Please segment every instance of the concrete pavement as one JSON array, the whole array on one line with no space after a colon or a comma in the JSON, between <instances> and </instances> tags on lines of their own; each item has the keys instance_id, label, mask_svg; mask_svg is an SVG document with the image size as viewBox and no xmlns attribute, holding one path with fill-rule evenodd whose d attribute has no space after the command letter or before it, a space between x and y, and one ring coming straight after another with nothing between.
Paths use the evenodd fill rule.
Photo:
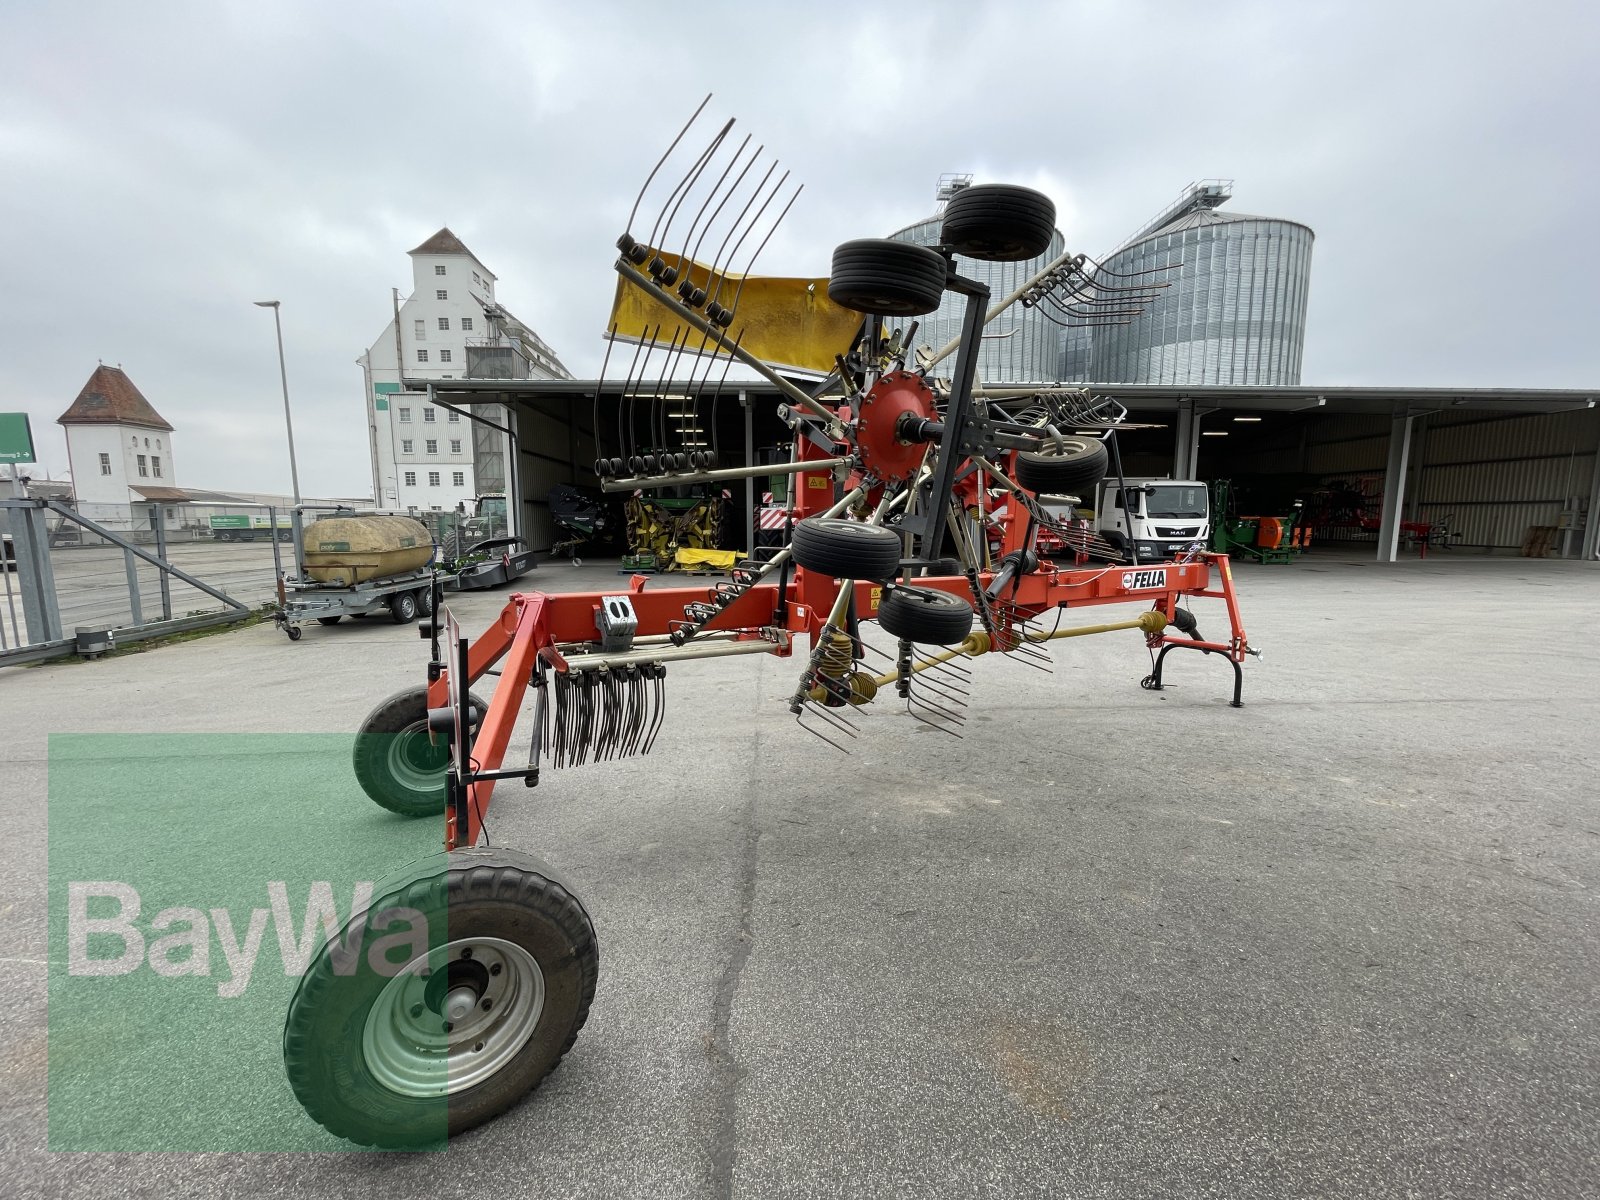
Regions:
<instances>
[{"instance_id":1,"label":"concrete pavement","mask_svg":"<svg viewBox=\"0 0 1600 1200\"><path fill-rule=\"evenodd\" d=\"M958 741L879 704L848 758L797 730L784 705L798 662L741 658L674 668L666 729L649 758L548 774L535 792L506 792L489 818L494 841L539 852L573 878L600 931L601 983L590 1021L561 1069L526 1103L436 1155L322 1154L64 1155L44 1152L44 736L55 731L313 731L354 728L375 699L418 678L426 653L412 630L372 621L309 629L297 645L268 625L102 662L0 672L7 838L0 852L0 1018L7 1054L0 1190L15 1195L484 1195L573 1196L1574 1197L1594 1194L1600 1157L1600 1026L1596 1026L1600 821L1594 806L1597 653L1587 635L1600 578L1592 564L1441 557L1386 566L1316 556L1292 567L1239 567L1245 623L1268 658L1248 664L1244 710L1227 707L1229 671L1199 656L1172 656L1165 693L1138 688L1149 662L1136 633L1058 642L1053 676L991 659L976 665L971 723ZM529 588L620 586L617 574L550 564L522 582ZM481 628L503 597L454 600L468 628ZM1214 601L1200 603L1201 629L1221 625Z\"/></svg>"}]
</instances>

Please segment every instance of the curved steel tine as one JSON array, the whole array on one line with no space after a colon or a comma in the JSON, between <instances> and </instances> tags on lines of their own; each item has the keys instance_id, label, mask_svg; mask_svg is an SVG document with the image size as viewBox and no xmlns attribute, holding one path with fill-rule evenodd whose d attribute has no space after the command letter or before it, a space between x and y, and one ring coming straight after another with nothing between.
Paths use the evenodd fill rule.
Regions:
<instances>
[{"instance_id":1,"label":"curved steel tine","mask_svg":"<svg viewBox=\"0 0 1600 1200\"><path fill-rule=\"evenodd\" d=\"M778 166L778 160L769 165L766 171L725 235L711 264L713 274L717 276L717 288L707 302L719 300L725 283L726 262L724 255L730 242L739 230L751 207L764 191L767 182ZM727 257L731 260L731 254Z\"/></svg>"},{"instance_id":2,"label":"curved steel tine","mask_svg":"<svg viewBox=\"0 0 1600 1200\"><path fill-rule=\"evenodd\" d=\"M550 740L551 750L556 766L564 768L566 766L568 682L568 675L563 672L556 672L552 678L551 685L554 690L553 696L554 704L552 736Z\"/></svg>"},{"instance_id":3,"label":"curved steel tine","mask_svg":"<svg viewBox=\"0 0 1600 1200\"><path fill-rule=\"evenodd\" d=\"M637 402L639 398L638 393L643 386L644 374L648 369L648 365L658 341L661 326L658 322L652 331L649 342L645 347L643 358L639 365L639 374L637 378L631 376L626 389L628 405L628 423L630 430L635 428ZM654 431L652 426L651 436L653 439Z\"/></svg>"},{"instance_id":4,"label":"curved steel tine","mask_svg":"<svg viewBox=\"0 0 1600 1200\"><path fill-rule=\"evenodd\" d=\"M647 748L645 742L648 733L650 714L650 696L653 673L651 663L640 663L638 667L638 678L635 684L635 719L637 726L633 746L633 754L643 754Z\"/></svg>"},{"instance_id":5,"label":"curved steel tine","mask_svg":"<svg viewBox=\"0 0 1600 1200\"><path fill-rule=\"evenodd\" d=\"M731 117L722 128L717 132L667 199L650 234L649 245L659 255L658 233L663 240L671 222L692 184L733 126L734 121ZM664 219L667 227L662 225Z\"/></svg>"},{"instance_id":6,"label":"curved steel tine","mask_svg":"<svg viewBox=\"0 0 1600 1200\"><path fill-rule=\"evenodd\" d=\"M609 682L609 671L604 669L589 673L594 679L592 690L595 701L595 712L594 725L591 731L591 748L594 762L598 763L604 759L604 744L607 722L607 709L606 698Z\"/></svg>"},{"instance_id":7,"label":"curved steel tine","mask_svg":"<svg viewBox=\"0 0 1600 1200\"><path fill-rule=\"evenodd\" d=\"M650 698L651 702L650 729L641 753L647 754L652 749L664 719L664 688L665 668L661 663L652 664L653 689Z\"/></svg>"},{"instance_id":8,"label":"curved steel tine","mask_svg":"<svg viewBox=\"0 0 1600 1200\"><path fill-rule=\"evenodd\" d=\"M630 666L628 670L627 731L624 752L626 756L630 757L637 753L643 726L642 718L644 698L643 693L644 677L637 666Z\"/></svg>"},{"instance_id":9,"label":"curved steel tine","mask_svg":"<svg viewBox=\"0 0 1600 1200\"><path fill-rule=\"evenodd\" d=\"M633 410L629 394L633 387L634 376L644 344L642 340L635 340L632 360L618 397L618 419L619 433L624 440L623 453L625 457L635 454L632 422ZM624 405L627 405L627 420L624 420Z\"/></svg>"},{"instance_id":10,"label":"curved steel tine","mask_svg":"<svg viewBox=\"0 0 1600 1200\"><path fill-rule=\"evenodd\" d=\"M749 261L740 273L740 281L730 308L736 310L743 287L759 256L783 221L803 190L804 185L797 185L796 190L774 220L767 232L752 254ZM774 198L778 192L774 190ZM762 215L758 212L757 219Z\"/></svg>"},{"instance_id":11,"label":"curved steel tine","mask_svg":"<svg viewBox=\"0 0 1600 1200\"><path fill-rule=\"evenodd\" d=\"M625 232L631 236L633 222L637 215L638 209L651 183L662 166L673 152L709 102L713 93L708 93L682 128L652 169L642 186L629 217Z\"/></svg>"},{"instance_id":12,"label":"curved steel tine","mask_svg":"<svg viewBox=\"0 0 1600 1200\"><path fill-rule=\"evenodd\" d=\"M730 268L744 241L760 222L762 216L772 201L781 191L790 173L786 170L752 217L728 254ZM736 309L738 292L742 292L743 281L742 277L733 303L725 307L731 310Z\"/></svg>"},{"instance_id":13,"label":"curved steel tine","mask_svg":"<svg viewBox=\"0 0 1600 1200\"><path fill-rule=\"evenodd\" d=\"M617 681L614 671L608 669L602 673L602 718L597 736L597 761L608 760L614 757L616 724L618 713L618 696Z\"/></svg>"},{"instance_id":14,"label":"curved steel tine","mask_svg":"<svg viewBox=\"0 0 1600 1200\"><path fill-rule=\"evenodd\" d=\"M598 684L592 672L585 672L583 676L583 733L579 749L581 765L588 762L594 747L594 739L597 720L598 692Z\"/></svg>"},{"instance_id":15,"label":"curved steel tine","mask_svg":"<svg viewBox=\"0 0 1600 1200\"><path fill-rule=\"evenodd\" d=\"M601 435L600 404L605 374L616 339L617 324L613 322L607 341L607 345L600 373L597 378L593 404L592 425L595 441L597 457L604 457L604 443ZM619 428L619 444L621 432Z\"/></svg>"},{"instance_id":16,"label":"curved steel tine","mask_svg":"<svg viewBox=\"0 0 1600 1200\"><path fill-rule=\"evenodd\" d=\"M685 360L689 363L688 376L682 387L672 386L663 394L662 415L663 424L669 431L677 448L681 453L686 447L683 416L683 406L686 399L692 402L692 384L697 364L697 357L689 348L689 341L695 331L692 327L686 326L682 329L683 338L677 349L677 356L669 376L669 383L675 385L678 379L678 373Z\"/></svg>"},{"instance_id":17,"label":"curved steel tine","mask_svg":"<svg viewBox=\"0 0 1600 1200\"><path fill-rule=\"evenodd\" d=\"M698 259L700 250L722 210L730 200L736 196L746 175L759 159L764 149L764 144L757 147L752 156L735 179L703 228L699 239L695 244L692 257ZM706 291L710 294L710 277Z\"/></svg>"},{"instance_id":18,"label":"curved steel tine","mask_svg":"<svg viewBox=\"0 0 1600 1200\"><path fill-rule=\"evenodd\" d=\"M747 134L736 149L733 156L709 191L705 199L690 225L684 239L684 244L679 257L686 275L688 274L689 250L695 231L708 208L718 195L729 173L739 161L752 136ZM722 207L719 202L717 212Z\"/></svg>"},{"instance_id":19,"label":"curved steel tine","mask_svg":"<svg viewBox=\"0 0 1600 1200\"><path fill-rule=\"evenodd\" d=\"M677 326L674 330L673 338L667 349L652 400L652 414L659 439L658 446L663 453L668 450L670 441L665 414L665 398L668 394L672 375L676 370L682 349L692 331L692 327ZM678 340L681 334L683 343Z\"/></svg>"},{"instance_id":20,"label":"curved steel tine","mask_svg":"<svg viewBox=\"0 0 1600 1200\"><path fill-rule=\"evenodd\" d=\"M735 356L731 354L724 358L724 368L716 389L712 397L710 409L712 440L712 453L720 459L720 438L718 426L719 403L729 370ZM744 331L742 327L734 339L733 346L736 351L741 345ZM706 374L709 376L709 366Z\"/></svg>"},{"instance_id":21,"label":"curved steel tine","mask_svg":"<svg viewBox=\"0 0 1600 1200\"><path fill-rule=\"evenodd\" d=\"M1156 274L1172 270L1178 269L1183 265L1182 260L1178 262L1133 272L1119 272L1110 270L1104 263L1089 256L1084 256L1086 264L1093 268L1094 275L1106 274L1116 278L1136 278L1143 275Z\"/></svg>"},{"instance_id":22,"label":"curved steel tine","mask_svg":"<svg viewBox=\"0 0 1600 1200\"><path fill-rule=\"evenodd\" d=\"M755 165L764 149L764 145L759 145L714 210L702 229L699 240L695 242L692 253L689 249L687 239L682 259L685 264L697 262L701 247L726 203L735 196L750 168ZM699 414L700 400L716 357L715 353L706 356L705 351L709 342L710 332L704 332L695 353L696 359L705 358L704 370L699 383L694 385L694 372L691 371L690 381L693 386L693 401L696 418ZM705 288L706 298L702 303L708 302L720 294L721 285L715 262L706 265L707 277ZM748 135L733 159L724 171L723 179L742 153L749 140ZM712 430L713 454L719 454L719 437L714 425ZM722 180L719 179L717 186L720 190ZM725 364L724 379L728 371ZM685 271L690 269L686 264Z\"/></svg>"},{"instance_id":23,"label":"curved steel tine","mask_svg":"<svg viewBox=\"0 0 1600 1200\"><path fill-rule=\"evenodd\" d=\"M583 741L583 674L577 674L572 677L571 698L572 711L569 732L569 761L574 767L582 764L581 750Z\"/></svg>"},{"instance_id":24,"label":"curved steel tine","mask_svg":"<svg viewBox=\"0 0 1600 1200\"><path fill-rule=\"evenodd\" d=\"M607 752L609 758L621 758L625 729L626 701L629 690L625 676L618 669L612 672L611 716Z\"/></svg>"},{"instance_id":25,"label":"curved steel tine","mask_svg":"<svg viewBox=\"0 0 1600 1200\"><path fill-rule=\"evenodd\" d=\"M803 185L799 185L791 198L778 215L758 246L752 254L749 262L740 274L740 279L734 295L732 303L727 307L736 312L745 282L758 257L803 190ZM711 411L713 432L714 452L720 456L719 438L716 432L720 397L732 359L731 354L726 360L722 376L712 400ZM772 197L769 197L752 221L751 228L757 223ZM788 176L786 171L771 195L775 198ZM742 339L743 329L735 341L736 348ZM737 252L738 247L736 243L733 254ZM706 374L709 376L709 366Z\"/></svg>"}]
</instances>

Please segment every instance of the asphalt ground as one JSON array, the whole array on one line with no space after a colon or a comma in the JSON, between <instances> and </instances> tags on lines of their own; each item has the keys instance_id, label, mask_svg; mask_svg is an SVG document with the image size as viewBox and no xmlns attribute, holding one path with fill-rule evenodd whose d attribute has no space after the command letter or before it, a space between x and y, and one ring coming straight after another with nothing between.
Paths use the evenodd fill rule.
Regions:
<instances>
[{"instance_id":1,"label":"asphalt ground","mask_svg":"<svg viewBox=\"0 0 1600 1200\"><path fill-rule=\"evenodd\" d=\"M1442 556L1388 566L1326 557L1237 571L1245 624L1267 658L1246 664L1245 708L1228 707L1229 670L1200 655L1171 656L1165 692L1138 687L1150 664L1136 633L1057 642L1053 675L994 658L976 664L965 737L947 737L880 703L848 757L799 730L785 708L799 661L749 657L674 667L665 731L649 758L549 773L535 792L503 791L488 819L493 841L539 853L569 876L596 921L602 978L590 1020L562 1067L526 1102L438 1154L299 1153L289 1154L71 1154L46 1151L45 738L50 732L317 732L353 729L376 699L419 678L426 652L412 630L372 620L310 630L294 645L268 625L112 659L0 672L0 755L9 838L0 843L0 1194L24 1196L409 1196L1582 1197L1600 1192L1599 815L1596 811L1595 565ZM523 586L620 588L620 577L595 566L540 568ZM352 780L333 781L327 821L372 818ZM468 628L484 626L503 596L453 598ZM1216 602L1198 603L1202 632L1222 627ZM1098 608L1067 616L1088 624L1130 610ZM261 1095L282 1096L282 1076L263 1073Z\"/></svg>"}]
</instances>

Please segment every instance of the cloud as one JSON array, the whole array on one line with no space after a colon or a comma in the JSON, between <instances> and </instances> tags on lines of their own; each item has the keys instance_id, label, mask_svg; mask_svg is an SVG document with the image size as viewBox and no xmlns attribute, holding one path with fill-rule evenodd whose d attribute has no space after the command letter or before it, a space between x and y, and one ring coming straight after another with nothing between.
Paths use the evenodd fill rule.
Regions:
<instances>
[{"instance_id":1,"label":"cloud","mask_svg":"<svg viewBox=\"0 0 1600 1200\"><path fill-rule=\"evenodd\" d=\"M1600 168L1584 149L1600 95L1586 56L1600 29L1589 5L1217 3L1201 7L1143 3L1051 5L926 3L908 7L484 3L465 15L422 5L35 6L11 15L0 57L0 330L0 408L32 411L54 468L65 458L48 428L101 358L121 363L176 429L181 484L267 490L287 487L271 319L252 299L281 299L303 486L309 494L357 494L370 486L357 355L383 331L393 286L409 289L407 249L446 223L500 276L500 296L582 375L599 369L615 241L647 167L705 91L806 188L761 263L774 273L823 274L836 242L887 231L927 215L942 171L1039 186L1053 195L1071 249L1107 250L1196 177L1233 177L1237 209L1301 220L1317 230L1305 378L1330 383L1592 386L1590 297L1600 258L1585 231Z\"/></svg>"}]
</instances>

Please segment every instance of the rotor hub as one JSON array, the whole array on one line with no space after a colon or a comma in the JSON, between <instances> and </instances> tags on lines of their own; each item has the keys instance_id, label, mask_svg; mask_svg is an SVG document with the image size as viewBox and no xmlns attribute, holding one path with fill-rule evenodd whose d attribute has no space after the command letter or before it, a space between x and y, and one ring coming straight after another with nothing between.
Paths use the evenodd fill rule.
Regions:
<instances>
[{"instance_id":1,"label":"rotor hub","mask_svg":"<svg viewBox=\"0 0 1600 1200\"><path fill-rule=\"evenodd\" d=\"M856 442L864 470L880 480L899 481L908 479L919 469L926 451L925 443L903 441L898 431L905 416L929 421L935 414L933 394L921 377L910 372L898 370L882 376L861 400L856 431Z\"/></svg>"}]
</instances>

